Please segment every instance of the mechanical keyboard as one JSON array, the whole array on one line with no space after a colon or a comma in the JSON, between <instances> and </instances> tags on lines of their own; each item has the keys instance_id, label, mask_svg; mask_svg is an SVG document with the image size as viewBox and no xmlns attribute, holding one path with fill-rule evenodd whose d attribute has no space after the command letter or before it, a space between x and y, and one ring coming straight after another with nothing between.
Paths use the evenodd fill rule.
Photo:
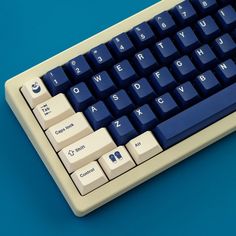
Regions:
<instances>
[{"instance_id":1,"label":"mechanical keyboard","mask_svg":"<svg viewBox=\"0 0 236 236\"><path fill-rule=\"evenodd\" d=\"M75 214L80 217L88 213L172 166L219 139L236 130L236 3L232 0L164 0L152 6L79 44L24 72L7 81L5 86L6 99L14 113Z\"/></svg>"}]
</instances>

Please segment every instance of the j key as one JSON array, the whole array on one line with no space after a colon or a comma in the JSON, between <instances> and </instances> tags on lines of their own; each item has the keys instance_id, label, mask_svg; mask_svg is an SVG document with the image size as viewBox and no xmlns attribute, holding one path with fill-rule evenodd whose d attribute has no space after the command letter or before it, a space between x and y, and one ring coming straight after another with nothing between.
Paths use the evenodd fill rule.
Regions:
<instances>
[{"instance_id":1,"label":"j key","mask_svg":"<svg viewBox=\"0 0 236 236\"><path fill-rule=\"evenodd\" d=\"M155 58L149 49L148 48L141 51L139 53L135 54L134 61L135 64L137 68L139 73L144 76L149 74L153 72L158 66L158 64Z\"/></svg>"},{"instance_id":2,"label":"j key","mask_svg":"<svg viewBox=\"0 0 236 236\"><path fill-rule=\"evenodd\" d=\"M137 164L139 164L147 160L163 151L163 150L151 132L152 131L148 131L144 133L131 140L126 146L129 152L132 156Z\"/></svg>"},{"instance_id":3,"label":"j key","mask_svg":"<svg viewBox=\"0 0 236 236\"><path fill-rule=\"evenodd\" d=\"M130 31L130 34L133 40L137 46L142 48L147 46L152 43L154 43L156 38L154 33L151 28L148 24L149 23L144 22L135 27Z\"/></svg>"},{"instance_id":4,"label":"j key","mask_svg":"<svg viewBox=\"0 0 236 236\"><path fill-rule=\"evenodd\" d=\"M206 42L211 40L215 38L220 34L220 30L214 19L210 16L208 16L198 21L196 26L196 30L199 34L202 40Z\"/></svg>"},{"instance_id":5,"label":"j key","mask_svg":"<svg viewBox=\"0 0 236 236\"><path fill-rule=\"evenodd\" d=\"M112 71L112 73L117 83L120 87L124 87L130 84L137 79L138 76L137 75L135 71L128 60L124 60L119 63L113 66Z\"/></svg>"},{"instance_id":6,"label":"j key","mask_svg":"<svg viewBox=\"0 0 236 236\"><path fill-rule=\"evenodd\" d=\"M170 38L166 38L156 43L154 49L156 53L156 55L160 61L164 64L170 63L171 62L177 58L178 58L179 54L178 50L177 49Z\"/></svg>"},{"instance_id":7,"label":"j key","mask_svg":"<svg viewBox=\"0 0 236 236\"><path fill-rule=\"evenodd\" d=\"M66 63L65 67L67 71L71 76L74 80L80 80L91 76L93 72L91 68L86 60L84 56L81 55L71 60L67 63Z\"/></svg>"},{"instance_id":8,"label":"j key","mask_svg":"<svg viewBox=\"0 0 236 236\"><path fill-rule=\"evenodd\" d=\"M167 91L168 90L172 89L177 86L177 83L173 76L167 67L164 67L159 70L153 73L150 78L150 81L152 85L158 94L159 93L163 93Z\"/></svg>"},{"instance_id":9,"label":"j key","mask_svg":"<svg viewBox=\"0 0 236 236\"><path fill-rule=\"evenodd\" d=\"M180 81L183 81L188 80L196 76L198 72L196 68L191 61L188 56L184 56L174 62L172 66L172 68L173 72Z\"/></svg>"},{"instance_id":10,"label":"j key","mask_svg":"<svg viewBox=\"0 0 236 236\"><path fill-rule=\"evenodd\" d=\"M175 96L179 102L181 106L185 108L189 106L194 104L195 103L200 100L200 97L196 90L193 86L189 81L188 81L183 84L182 84L175 89L174 92Z\"/></svg>"},{"instance_id":11,"label":"j key","mask_svg":"<svg viewBox=\"0 0 236 236\"><path fill-rule=\"evenodd\" d=\"M112 50L112 52L120 59L132 55L134 51L135 53L135 48L133 44L126 33L122 33L111 40L108 44Z\"/></svg>"},{"instance_id":12,"label":"j key","mask_svg":"<svg viewBox=\"0 0 236 236\"><path fill-rule=\"evenodd\" d=\"M98 98L104 98L108 96L116 91L116 86L112 80L109 75L106 71L103 71L93 76L90 81L91 86L93 90L96 94Z\"/></svg>"},{"instance_id":13,"label":"j key","mask_svg":"<svg viewBox=\"0 0 236 236\"><path fill-rule=\"evenodd\" d=\"M217 55L223 59L227 58L234 54L236 51L236 44L232 38L229 34L225 34L215 39L213 46L215 50L217 53Z\"/></svg>"},{"instance_id":14,"label":"j key","mask_svg":"<svg viewBox=\"0 0 236 236\"><path fill-rule=\"evenodd\" d=\"M197 14L191 3L187 0L184 1L173 8L172 12L178 22L182 25L190 23L197 19Z\"/></svg>"},{"instance_id":15,"label":"j key","mask_svg":"<svg viewBox=\"0 0 236 236\"><path fill-rule=\"evenodd\" d=\"M193 59L196 65L198 66L199 70L203 70L203 71L208 69L217 64L218 60L215 54L210 47L206 44L201 47L195 50L193 54Z\"/></svg>"},{"instance_id":16,"label":"j key","mask_svg":"<svg viewBox=\"0 0 236 236\"><path fill-rule=\"evenodd\" d=\"M222 63L217 66L216 71L218 77L217 78L221 79L224 83L229 84L230 84L236 81L236 66L233 60L231 59L228 60Z\"/></svg>"},{"instance_id":17,"label":"j key","mask_svg":"<svg viewBox=\"0 0 236 236\"><path fill-rule=\"evenodd\" d=\"M104 44L102 44L96 47L91 50L90 51L87 55L88 57L96 68L99 69L101 69L105 67L110 66L113 64L114 60L106 45Z\"/></svg>"},{"instance_id":18,"label":"j key","mask_svg":"<svg viewBox=\"0 0 236 236\"><path fill-rule=\"evenodd\" d=\"M134 105L127 93L123 90L120 90L116 93L111 95L108 99L108 104L110 109L113 113L116 116L120 116L132 111L134 109Z\"/></svg>"},{"instance_id":19,"label":"j key","mask_svg":"<svg viewBox=\"0 0 236 236\"><path fill-rule=\"evenodd\" d=\"M213 12L217 9L218 5L216 0L192 0L192 2L197 9L201 14L206 15Z\"/></svg>"},{"instance_id":20,"label":"j key","mask_svg":"<svg viewBox=\"0 0 236 236\"><path fill-rule=\"evenodd\" d=\"M195 105L163 122L157 125L155 129L154 128L154 133L163 148L168 148L177 143L183 140L206 127L212 124L222 118L228 115L236 110L236 82L228 87L209 97Z\"/></svg>"},{"instance_id":21,"label":"j key","mask_svg":"<svg viewBox=\"0 0 236 236\"><path fill-rule=\"evenodd\" d=\"M95 130L99 129L99 128L107 126L113 119L113 117L107 107L104 103L103 101L99 101L86 109L84 113L89 122L93 128Z\"/></svg>"},{"instance_id":22,"label":"j key","mask_svg":"<svg viewBox=\"0 0 236 236\"><path fill-rule=\"evenodd\" d=\"M110 133L115 141L117 145L124 145L139 134L137 132L135 129L127 117L128 116L123 116L118 119L112 122L108 127L108 129Z\"/></svg>"},{"instance_id":23,"label":"j key","mask_svg":"<svg viewBox=\"0 0 236 236\"><path fill-rule=\"evenodd\" d=\"M54 96L60 93L64 93L71 85L71 83L61 66L56 68L50 71L43 76L43 80L47 88L51 94L53 96Z\"/></svg>"},{"instance_id":24,"label":"j key","mask_svg":"<svg viewBox=\"0 0 236 236\"><path fill-rule=\"evenodd\" d=\"M217 91L221 88L221 85L212 71L209 70L205 72L204 73L199 75L195 80L195 84L197 88L204 96L208 96L211 95Z\"/></svg>"},{"instance_id":25,"label":"j key","mask_svg":"<svg viewBox=\"0 0 236 236\"><path fill-rule=\"evenodd\" d=\"M88 106L95 102L95 99L85 83L83 82L80 83L70 88L67 94L69 100L76 111L81 111L85 109Z\"/></svg>"},{"instance_id":26,"label":"j key","mask_svg":"<svg viewBox=\"0 0 236 236\"><path fill-rule=\"evenodd\" d=\"M191 28L192 27L187 27L182 30L177 32L176 37L175 35L176 42L180 49L183 53L187 53L191 52L200 45L200 43L196 35Z\"/></svg>"},{"instance_id":27,"label":"j key","mask_svg":"<svg viewBox=\"0 0 236 236\"><path fill-rule=\"evenodd\" d=\"M216 16L221 26L224 30L229 30L233 29L236 25L236 12L234 8L230 5L227 5L227 6L219 10L218 11Z\"/></svg>"},{"instance_id":28,"label":"j key","mask_svg":"<svg viewBox=\"0 0 236 236\"><path fill-rule=\"evenodd\" d=\"M156 31L157 31L160 36L164 37L166 35L170 34L174 32L176 28L176 25L172 17L168 11L165 11L156 16L151 20L151 23Z\"/></svg>"},{"instance_id":29,"label":"j key","mask_svg":"<svg viewBox=\"0 0 236 236\"><path fill-rule=\"evenodd\" d=\"M170 117L175 114L180 110L179 107L173 98L169 93L166 93L161 96L155 99L153 103L153 107L155 112L157 113L158 117L160 117L163 119L169 118Z\"/></svg>"},{"instance_id":30,"label":"j key","mask_svg":"<svg viewBox=\"0 0 236 236\"><path fill-rule=\"evenodd\" d=\"M152 129L157 125L158 121L156 116L148 104L146 104L138 108L131 113L130 118L135 126L139 132L144 132Z\"/></svg>"},{"instance_id":31,"label":"j key","mask_svg":"<svg viewBox=\"0 0 236 236\"><path fill-rule=\"evenodd\" d=\"M130 87L130 94L133 100L136 104L141 105L149 101L155 97L156 95L156 94L153 89L149 83L146 78L143 78L133 83Z\"/></svg>"}]
</instances>

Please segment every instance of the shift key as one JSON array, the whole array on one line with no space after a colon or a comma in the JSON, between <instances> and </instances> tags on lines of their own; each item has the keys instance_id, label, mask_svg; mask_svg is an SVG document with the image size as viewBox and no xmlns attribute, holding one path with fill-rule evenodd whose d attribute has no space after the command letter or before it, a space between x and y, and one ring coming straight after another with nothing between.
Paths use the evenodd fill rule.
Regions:
<instances>
[{"instance_id":1,"label":"shift key","mask_svg":"<svg viewBox=\"0 0 236 236\"><path fill-rule=\"evenodd\" d=\"M61 160L65 166L68 172L71 173L85 165L95 160L96 160L104 154L116 148L116 144L115 144L107 130L104 128L102 128L92 133L76 142L68 146L60 151L59 154Z\"/></svg>"}]
</instances>

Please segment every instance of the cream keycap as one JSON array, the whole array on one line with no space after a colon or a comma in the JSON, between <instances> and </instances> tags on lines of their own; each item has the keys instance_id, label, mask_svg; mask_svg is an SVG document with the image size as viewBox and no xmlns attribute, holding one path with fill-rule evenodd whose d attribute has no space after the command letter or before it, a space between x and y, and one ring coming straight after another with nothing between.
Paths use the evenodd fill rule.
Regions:
<instances>
[{"instance_id":1,"label":"cream keycap","mask_svg":"<svg viewBox=\"0 0 236 236\"><path fill-rule=\"evenodd\" d=\"M99 187L104 184L108 181L107 177L106 177L101 168L96 161L94 161L77 170L71 175L72 179L82 195L84 195Z\"/></svg>"},{"instance_id":2,"label":"cream keycap","mask_svg":"<svg viewBox=\"0 0 236 236\"><path fill-rule=\"evenodd\" d=\"M107 130L104 128L102 128L92 133L76 142L70 145L63 149L59 152L59 155L61 159L69 173L70 173L87 164L92 161L96 160L102 156L104 154L116 148L116 144L115 144Z\"/></svg>"},{"instance_id":3,"label":"cream keycap","mask_svg":"<svg viewBox=\"0 0 236 236\"><path fill-rule=\"evenodd\" d=\"M129 170L135 166L135 164L128 152L124 146L120 146L102 156L99 160L99 162L109 179L112 179L120 175Z\"/></svg>"},{"instance_id":4,"label":"cream keycap","mask_svg":"<svg viewBox=\"0 0 236 236\"><path fill-rule=\"evenodd\" d=\"M150 131L148 131L138 136L127 143L126 146L131 155L137 164L139 164L158 154L163 151L163 150L153 135Z\"/></svg>"},{"instance_id":5,"label":"cream keycap","mask_svg":"<svg viewBox=\"0 0 236 236\"><path fill-rule=\"evenodd\" d=\"M73 109L64 94L59 94L42 103L37 105L35 109L33 111L37 119L44 130L45 130L61 121L74 114L75 113Z\"/></svg>"},{"instance_id":6,"label":"cream keycap","mask_svg":"<svg viewBox=\"0 0 236 236\"><path fill-rule=\"evenodd\" d=\"M78 112L55 125L49 128L46 132L46 134L53 146L56 151L59 151L65 147L84 137L88 135L93 132L93 130L85 117L82 112Z\"/></svg>"},{"instance_id":7,"label":"cream keycap","mask_svg":"<svg viewBox=\"0 0 236 236\"><path fill-rule=\"evenodd\" d=\"M40 78L34 78L24 83L21 89L22 92L25 98L32 109L36 107L36 105L37 105L49 99L51 96Z\"/></svg>"}]
</instances>

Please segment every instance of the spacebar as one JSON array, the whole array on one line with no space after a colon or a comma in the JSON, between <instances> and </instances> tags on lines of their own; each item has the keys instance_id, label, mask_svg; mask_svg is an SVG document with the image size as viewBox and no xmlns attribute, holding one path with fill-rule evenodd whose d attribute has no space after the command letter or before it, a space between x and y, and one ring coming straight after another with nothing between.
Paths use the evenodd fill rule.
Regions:
<instances>
[{"instance_id":1,"label":"spacebar","mask_svg":"<svg viewBox=\"0 0 236 236\"><path fill-rule=\"evenodd\" d=\"M155 127L153 131L156 137L162 146L162 147L166 149L190 136L208 126L222 118L228 115L236 110L236 82L228 87L211 96L191 107L181 112L167 120L159 124Z\"/></svg>"}]
</instances>

